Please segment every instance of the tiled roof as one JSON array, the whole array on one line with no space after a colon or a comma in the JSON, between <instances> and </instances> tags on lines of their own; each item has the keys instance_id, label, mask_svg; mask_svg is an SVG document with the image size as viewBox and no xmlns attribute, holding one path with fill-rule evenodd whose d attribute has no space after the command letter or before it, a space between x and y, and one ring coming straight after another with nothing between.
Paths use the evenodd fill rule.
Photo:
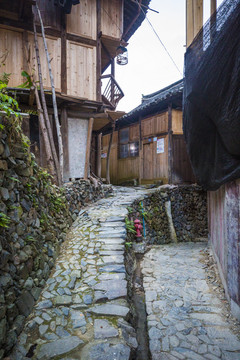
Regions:
<instances>
[{"instance_id":1,"label":"tiled roof","mask_svg":"<svg viewBox=\"0 0 240 360\"><path fill-rule=\"evenodd\" d=\"M183 80L180 80L158 91L148 95L143 95L142 98L142 103L138 106L125 115L116 121L118 122L118 123L123 121L126 120L134 119L140 115L142 115L146 116L147 114L152 112L152 110L155 110L157 106L161 104L163 102L165 102L178 95L182 95L183 91Z\"/></svg>"}]
</instances>

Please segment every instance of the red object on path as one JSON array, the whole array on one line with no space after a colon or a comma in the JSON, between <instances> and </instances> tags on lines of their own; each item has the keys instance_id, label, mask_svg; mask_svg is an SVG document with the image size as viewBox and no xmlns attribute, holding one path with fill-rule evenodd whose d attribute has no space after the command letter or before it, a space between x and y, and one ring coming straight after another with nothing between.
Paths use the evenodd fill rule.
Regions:
<instances>
[{"instance_id":1,"label":"red object on path","mask_svg":"<svg viewBox=\"0 0 240 360\"><path fill-rule=\"evenodd\" d=\"M134 221L134 225L136 230L136 237L138 238L142 237L141 231L143 228L139 219L137 219Z\"/></svg>"}]
</instances>

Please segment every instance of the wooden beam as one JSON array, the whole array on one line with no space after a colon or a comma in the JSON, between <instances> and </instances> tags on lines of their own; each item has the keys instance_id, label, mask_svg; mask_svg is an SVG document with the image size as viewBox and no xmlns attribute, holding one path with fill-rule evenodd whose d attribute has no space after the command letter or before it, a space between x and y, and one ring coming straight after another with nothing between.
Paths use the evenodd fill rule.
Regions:
<instances>
[{"instance_id":1,"label":"wooden beam","mask_svg":"<svg viewBox=\"0 0 240 360\"><path fill-rule=\"evenodd\" d=\"M101 0L96 0L97 5L96 10L97 8L97 40L96 59L96 66L97 64L96 73L97 80L96 85L96 99L97 101L101 101Z\"/></svg>"},{"instance_id":2,"label":"wooden beam","mask_svg":"<svg viewBox=\"0 0 240 360\"><path fill-rule=\"evenodd\" d=\"M89 177L90 173L90 166L89 168L90 160L91 147L92 131L94 119L92 118L90 118L88 124L88 133L87 137L86 152L85 163L84 178L87 179Z\"/></svg>"},{"instance_id":3,"label":"wooden beam","mask_svg":"<svg viewBox=\"0 0 240 360\"><path fill-rule=\"evenodd\" d=\"M194 38L197 35L203 26L203 0L194 0Z\"/></svg>"},{"instance_id":4,"label":"wooden beam","mask_svg":"<svg viewBox=\"0 0 240 360\"><path fill-rule=\"evenodd\" d=\"M66 28L66 15L62 10L61 17L61 91L63 94L67 94L67 47Z\"/></svg>"},{"instance_id":5,"label":"wooden beam","mask_svg":"<svg viewBox=\"0 0 240 360\"><path fill-rule=\"evenodd\" d=\"M99 135L98 133L97 140L97 175L100 179L101 177L101 156L102 140L102 133L100 133Z\"/></svg>"},{"instance_id":6,"label":"wooden beam","mask_svg":"<svg viewBox=\"0 0 240 360\"><path fill-rule=\"evenodd\" d=\"M97 41L92 39L86 38L85 37L72 34L67 34L66 36L67 40L76 42L81 43L86 45L95 46L97 45Z\"/></svg>"},{"instance_id":7,"label":"wooden beam","mask_svg":"<svg viewBox=\"0 0 240 360\"><path fill-rule=\"evenodd\" d=\"M203 0L186 0L186 41L187 47L190 45L195 37L201 29L203 25Z\"/></svg>"},{"instance_id":8,"label":"wooden beam","mask_svg":"<svg viewBox=\"0 0 240 360\"><path fill-rule=\"evenodd\" d=\"M110 137L108 149L107 155L106 170L106 175L107 183L110 184L110 156L112 143L114 130L115 130L115 120L112 124L112 131L110 135Z\"/></svg>"},{"instance_id":9,"label":"wooden beam","mask_svg":"<svg viewBox=\"0 0 240 360\"><path fill-rule=\"evenodd\" d=\"M172 148L173 144L172 133L173 135L172 126L172 104L169 104L168 109L168 183L171 184L172 184L172 176L173 158L173 150Z\"/></svg>"},{"instance_id":10,"label":"wooden beam","mask_svg":"<svg viewBox=\"0 0 240 360\"><path fill-rule=\"evenodd\" d=\"M211 0L211 10L210 8L211 12L211 16L212 15L216 12L217 6L217 0Z\"/></svg>"}]
</instances>

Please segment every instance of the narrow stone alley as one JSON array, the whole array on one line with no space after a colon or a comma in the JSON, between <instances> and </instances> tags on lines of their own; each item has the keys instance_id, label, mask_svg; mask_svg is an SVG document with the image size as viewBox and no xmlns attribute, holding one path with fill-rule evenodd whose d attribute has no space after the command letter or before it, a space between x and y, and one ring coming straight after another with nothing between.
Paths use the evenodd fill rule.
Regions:
<instances>
[{"instance_id":1,"label":"narrow stone alley","mask_svg":"<svg viewBox=\"0 0 240 360\"><path fill-rule=\"evenodd\" d=\"M154 246L144 257L142 263L143 283L145 292L149 341L152 360L166 360L185 359L202 360L206 359L213 360L240 360L240 340L231 330L232 323L228 318L224 304L218 297L212 286L207 281L206 265L204 261L204 253L207 247L206 243L181 243L164 246ZM238 335L240 329L238 325Z\"/></svg>"},{"instance_id":2,"label":"narrow stone alley","mask_svg":"<svg viewBox=\"0 0 240 360\"><path fill-rule=\"evenodd\" d=\"M55 266L40 297L26 323L24 330L19 336L18 343L10 357L13 360L29 359L102 360L127 360L133 359L144 360L138 350L136 331L131 323L132 304L128 301L128 291L124 256L126 236L125 218L128 212L127 208L135 200L141 198L153 190L114 188L113 196L101 200L81 210L68 235L67 239L63 245ZM182 244L152 246L149 252L145 253L141 265L145 293L149 347L152 360L179 359L191 359L196 360L209 359L240 360L240 341L231 329L231 325L224 316L222 305L208 285L204 265L201 261L203 251L206 247L206 243L180 243Z\"/></svg>"}]
</instances>

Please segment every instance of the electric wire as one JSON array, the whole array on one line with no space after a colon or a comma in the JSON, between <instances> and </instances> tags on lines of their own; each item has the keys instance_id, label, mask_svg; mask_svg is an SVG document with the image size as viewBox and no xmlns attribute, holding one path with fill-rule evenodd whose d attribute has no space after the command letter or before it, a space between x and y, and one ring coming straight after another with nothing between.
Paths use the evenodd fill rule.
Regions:
<instances>
[{"instance_id":1,"label":"electric wire","mask_svg":"<svg viewBox=\"0 0 240 360\"><path fill-rule=\"evenodd\" d=\"M167 49L163 42L160 38L160 37L156 31L154 27L146 15L142 7L139 3L137 3L139 7L143 13L150 26L157 37L160 43L164 49L174 65L182 77L183 75L183 74L180 70L173 58Z\"/></svg>"}]
</instances>

